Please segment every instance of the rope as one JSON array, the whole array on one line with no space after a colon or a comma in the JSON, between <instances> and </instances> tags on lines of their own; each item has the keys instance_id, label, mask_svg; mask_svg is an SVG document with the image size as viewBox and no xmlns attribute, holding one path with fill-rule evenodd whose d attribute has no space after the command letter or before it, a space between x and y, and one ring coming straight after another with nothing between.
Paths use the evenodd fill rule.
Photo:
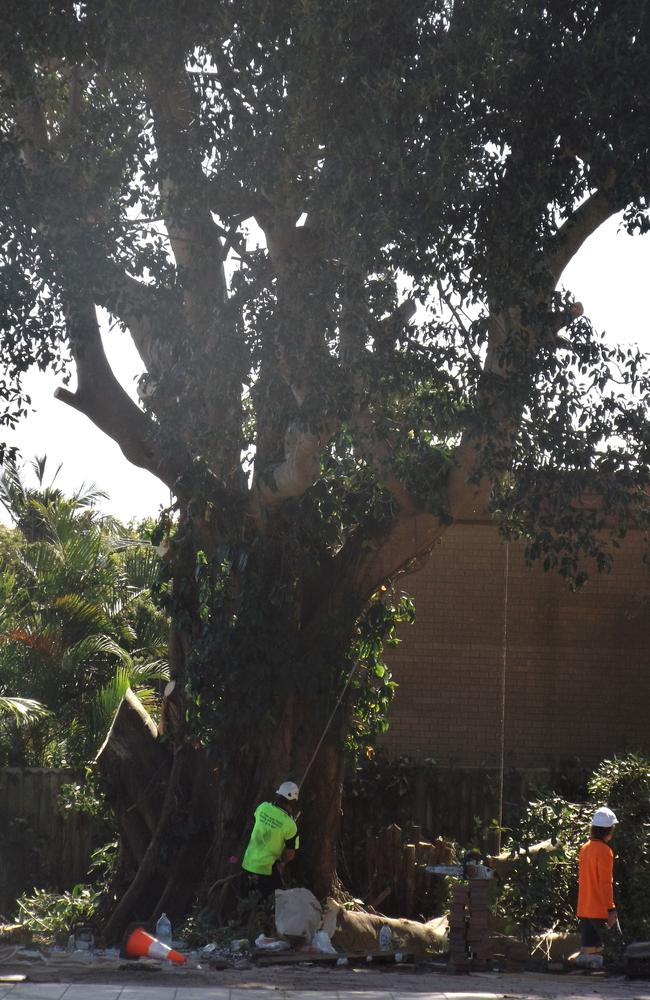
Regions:
<instances>
[{"instance_id":1,"label":"rope","mask_svg":"<svg viewBox=\"0 0 650 1000\"><path fill-rule=\"evenodd\" d=\"M335 716L357 668L359 661L355 661L339 696L331 713L313 754L307 766L299 783L299 789L303 785L308 775L320 749Z\"/></svg>"},{"instance_id":2,"label":"rope","mask_svg":"<svg viewBox=\"0 0 650 1000\"><path fill-rule=\"evenodd\" d=\"M500 705L500 762L499 785L499 826L497 836L497 853L501 852L501 829L503 822L504 783L505 741L506 686L507 668L508 595L509 585L509 542L506 540L505 551L504 597L502 648L501 692Z\"/></svg>"}]
</instances>

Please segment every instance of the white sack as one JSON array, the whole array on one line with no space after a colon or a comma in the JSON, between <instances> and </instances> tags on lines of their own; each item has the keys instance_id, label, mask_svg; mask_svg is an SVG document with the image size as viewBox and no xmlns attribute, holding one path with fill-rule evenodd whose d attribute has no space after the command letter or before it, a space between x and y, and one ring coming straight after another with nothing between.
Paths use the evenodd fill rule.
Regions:
<instances>
[{"instance_id":1,"label":"white sack","mask_svg":"<svg viewBox=\"0 0 650 1000\"><path fill-rule=\"evenodd\" d=\"M275 891L275 922L277 933L281 936L302 938L310 943L322 922L322 910L320 904L314 895L305 888L296 888Z\"/></svg>"}]
</instances>

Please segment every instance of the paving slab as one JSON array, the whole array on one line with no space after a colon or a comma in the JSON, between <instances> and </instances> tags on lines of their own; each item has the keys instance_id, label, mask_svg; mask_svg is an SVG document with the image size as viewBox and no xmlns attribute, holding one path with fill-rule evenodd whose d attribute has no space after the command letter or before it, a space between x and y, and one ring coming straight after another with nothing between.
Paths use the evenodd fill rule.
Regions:
<instances>
[{"instance_id":1,"label":"paving slab","mask_svg":"<svg viewBox=\"0 0 650 1000\"><path fill-rule=\"evenodd\" d=\"M177 988L172 986L124 986L118 995L120 1000L176 1000ZM82 1000L86 1000L85 996Z\"/></svg>"},{"instance_id":2,"label":"paving slab","mask_svg":"<svg viewBox=\"0 0 650 1000\"><path fill-rule=\"evenodd\" d=\"M230 996L231 992L230 988L225 988L216 986L212 987L186 987L178 988L177 993L182 993L182 1000L231 1000Z\"/></svg>"},{"instance_id":3,"label":"paving slab","mask_svg":"<svg viewBox=\"0 0 650 1000\"><path fill-rule=\"evenodd\" d=\"M61 1000L65 992L68 988L68 984L56 983L38 984L40 983L21 983L11 987L7 995L12 1000L16 997L20 1000ZM17 988L20 992L16 993Z\"/></svg>"},{"instance_id":4,"label":"paving slab","mask_svg":"<svg viewBox=\"0 0 650 1000\"><path fill-rule=\"evenodd\" d=\"M412 992L407 993L395 992L392 995L393 1000L446 1000L446 994L442 992L419 992L415 994Z\"/></svg>"},{"instance_id":5,"label":"paving slab","mask_svg":"<svg viewBox=\"0 0 650 1000\"><path fill-rule=\"evenodd\" d=\"M483 973L460 976L425 968L415 971L378 971L374 969L334 969L324 973L316 966L297 975L295 969L256 970L249 970L244 975L213 973L214 981L184 984L181 976L160 973L160 985L121 982L111 976L109 982L41 983L0 984L0 1000L506 1000L646 1000L650 1000L650 983L646 980L628 981L621 976Z\"/></svg>"},{"instance_id":6,"label":"paving slab","mask_svg":"<svg viewBox=\"0 0 650 1000\"><path fill-rule=\"evenodd\" d=\"M92 986L93 992L93 1000L118 1000L123 987L118 985L111 985L95 984ZM71 984L66 990L62 1000L86 1000L90 988L88 984Z\"/></svg>"}]
</instances>

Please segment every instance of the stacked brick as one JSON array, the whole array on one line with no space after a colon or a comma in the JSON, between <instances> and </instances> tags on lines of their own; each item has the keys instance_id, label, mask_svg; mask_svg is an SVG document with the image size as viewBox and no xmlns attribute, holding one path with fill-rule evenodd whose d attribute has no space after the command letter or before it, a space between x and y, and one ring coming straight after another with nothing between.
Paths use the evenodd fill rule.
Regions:
<instances>
[{"instance_id":1,"label":"stacked brick","mask_svg":"<svg viewBox=\"0 0 650 1000\"><path fill-rule=\"evenodd\" d=\"M453 885L449 919L450 956L449 963L450 969L459 972L490 969L492 963L491 918L490 912L494 899L495 885L492 880L470 879L467 884Z\"/></svg>"},{"instance_id":2,"label":"stacked brick","mask_svg":"<svg viewBox=\"0 0 650 1000\"><path fill-rule=\"evenodd\" d=\"M494 901L495 889L494 880L482 880L474 879L469 881L469 906L470 912L467 933L467 943L473 969L480 970L490 969L492 962L491 921L491 908Z\"/></svg>"},{"instance_id":3,"label":"stacked brick","mask_svg":"<svg viewBox=\"0 0 650 1000\"><path fill-rule=\"evenodd\" d=\"M469 884L455 884L452 888L449 918L449 930L450 952L449 966L452 970L460 972L469 971L470 963L467 940L470 913L469 906Z\"/></svg>"}]
</instances>

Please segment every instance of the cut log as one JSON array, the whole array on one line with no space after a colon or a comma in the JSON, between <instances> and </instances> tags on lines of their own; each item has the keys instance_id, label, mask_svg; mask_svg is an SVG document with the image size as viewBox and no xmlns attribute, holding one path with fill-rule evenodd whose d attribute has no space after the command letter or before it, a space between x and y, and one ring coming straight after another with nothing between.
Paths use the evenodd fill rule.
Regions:
<instances>
[{"instance_id":1,"label":"cut log","mask_svg":"<svg viewBox=\"0 0 650 1000\"><path fill-rule=\"evenodd\" d=\"M323 926L338 951L346 953L362 952L369 955L381 954L378 938L381 927L387 926L391 929L394 950L420 956L444 952L447 947L447 919L443 917L424 923L406 919L390 918L358 911L346 910L332 899L327 900Z\"/></svg>"},{"instance_id":2,"label":"cut log","mask_svg":"<svg viewBox=\"0 0 650 1000\"><path fill-rule=\"evenodd\" d=\"M527 856L534 860L541 853L553 853L559 851L561 846L558 841L554 844L550 839L546 840L530 846L526 852L522 851L513 856L509 851L502 851L499 855L493 856L487 859L487 863L495 870L501 879L507 878L515 868L517 864L522 858Z\"/></svg>"}]
</instances>

